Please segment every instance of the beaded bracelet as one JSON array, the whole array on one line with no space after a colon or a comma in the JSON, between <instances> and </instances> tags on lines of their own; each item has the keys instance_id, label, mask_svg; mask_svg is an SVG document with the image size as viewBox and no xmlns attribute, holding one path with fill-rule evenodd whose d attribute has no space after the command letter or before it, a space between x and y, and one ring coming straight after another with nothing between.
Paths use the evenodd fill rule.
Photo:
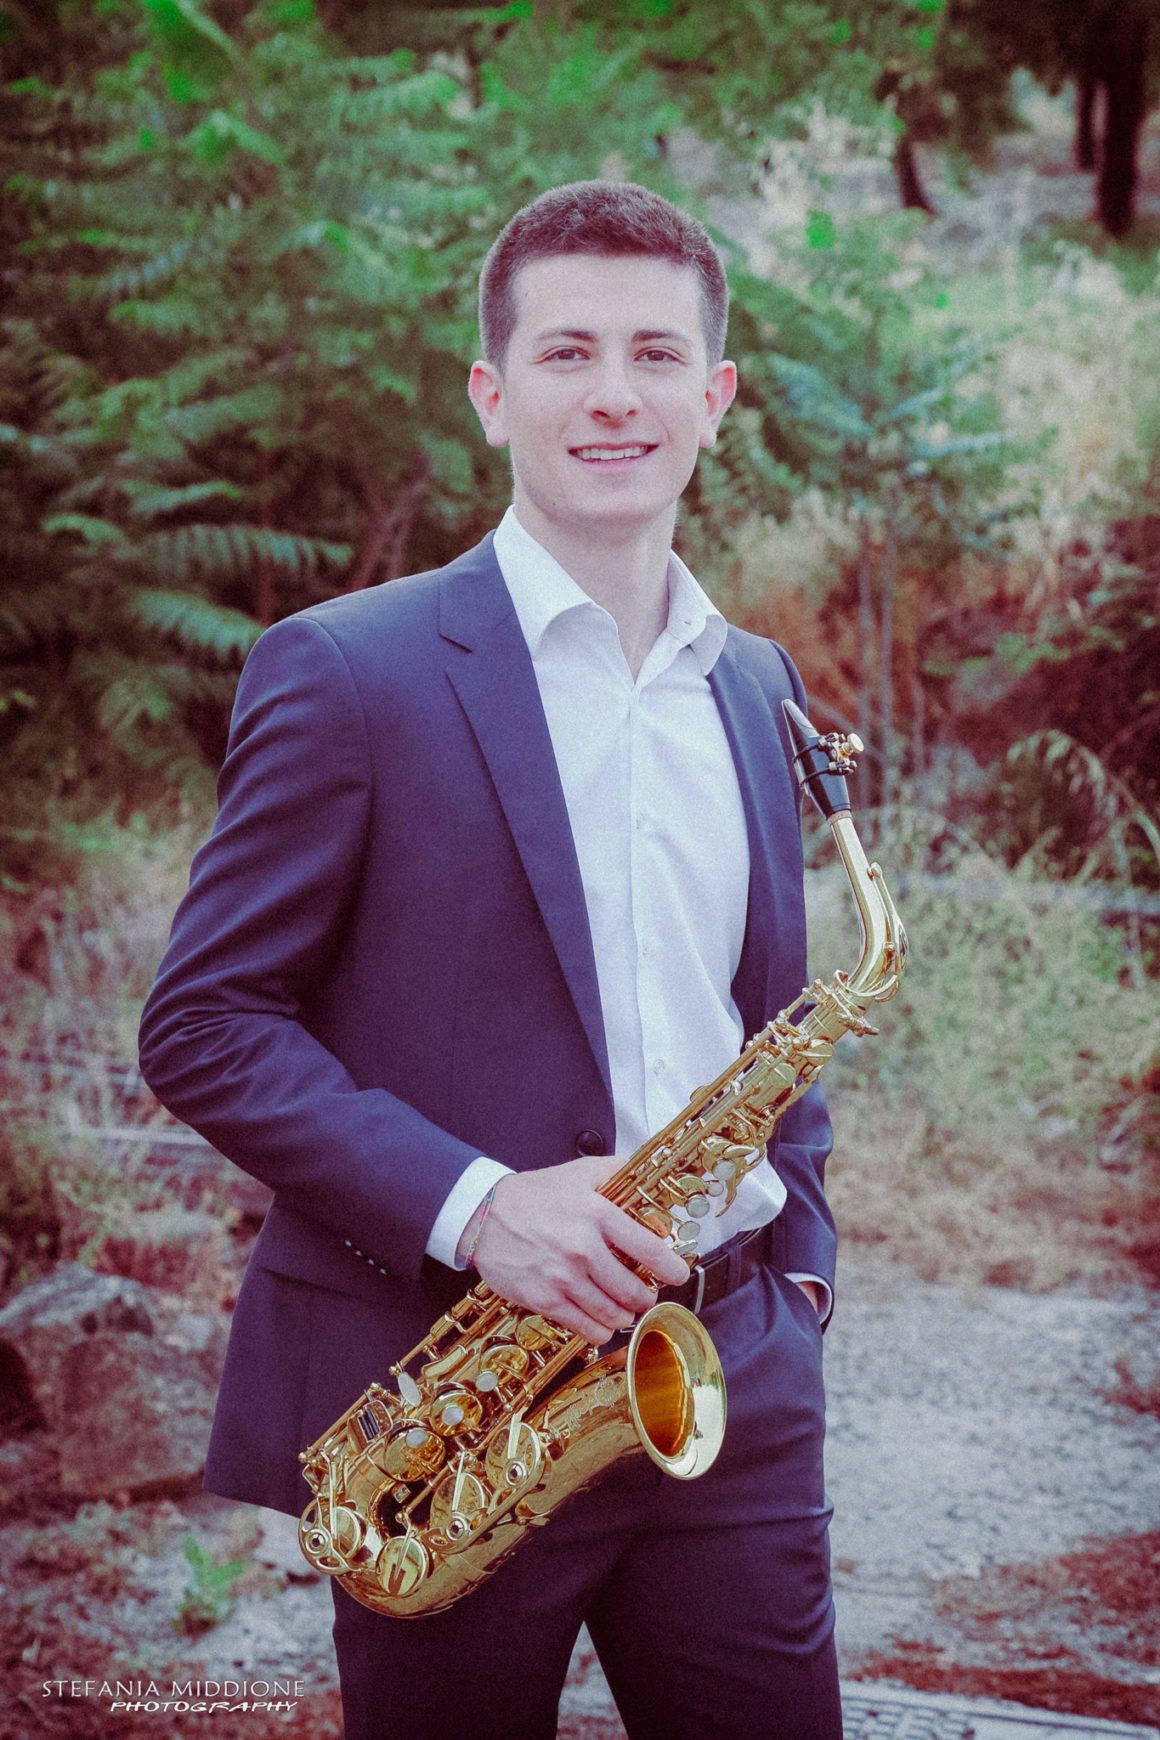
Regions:
<instances>
[{"instance_id":1,"label":"beaded bracelet","mask_svg":"<svg viewBox=\"0 0 1160 1740\"><path fill-rule=\"evenodd\" d=\"M472 1266L477 1245L493 1201L496 1187L494 1184L489 1190L483 1200L483 1210L477 1227L471 1239L465 1258L465 1267Z\"/></svg>"}]
</instances>

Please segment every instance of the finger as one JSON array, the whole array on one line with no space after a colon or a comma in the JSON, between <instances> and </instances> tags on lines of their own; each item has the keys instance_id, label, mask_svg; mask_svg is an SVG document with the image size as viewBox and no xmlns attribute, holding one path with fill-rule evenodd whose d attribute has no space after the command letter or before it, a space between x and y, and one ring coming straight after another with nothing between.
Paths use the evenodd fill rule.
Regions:
<instances>
[{"instance_id":1,"label":"finger","mask_svg":"<svg viewBox=\"0 0 1160 1740\"><path fill-rule=\"evenodd\" d=\"M642 1265L664 1286L682 1286L691 1272L687 1263L679 1257L658 1237L614 1205L609 1205L602 1223L605 1236L613 1247L635 1262Z\"/></svg>"},{"instance_id":2,"label":"finger","mask_svg":"<svg viewBox=\"0 0 1160 1740\"><path fill-rule=\"evenodd\" d=\"M653 1297L647 1289L641 1302L623 1297L625 1280L631 1280L621 1265L612 1257L613 1269L618 1272L610 1278L612 1284L606 1285L602 1275L590 1272L574 1273L563 1285L562 1289L567 1307L579 1310L602 1327L607 1334L632 1328L638 1314L653 1302Z\"/></svg>"},{"instance_id":3,"label":"finger","mask_svg":"<svg viewBox=\"0 0 1160 1740\"><path fill-rule=\"evenodd\" d=\"M552 1311L545 1313L554 1321L583 1336L594 1345L598 1346L609 1340L614 1333L629 1325L619 1320L621 1314L617 1313L611 1322L605 1320L604 1311L598 1307L595 1315L573 1299L564 1299Z\"/></svg>"},{"instance_id":4,"label":"finger","mask_svg":"<svg viewBox=\"0 0 1160 1740\"><path fill-rule=\"evenodd\" d=\"M486 1264L480 1271L482 1277L495 1291L518 1307L538 1314L581 1335L598 1346L632 1321L631 1313L608 1298L599 1287L588 1281L583 1273L574 1273L552 1280L541 1273L533 1277L530 1285L505 1271Z\"/></svg>"},{"instance_id":5,"label":"finger","mask_svg":"<svg viewBox=\"0 0 1160 1740\"><path fill-rule=\"evenodd\" d=\"M612 1248L602 1242L599 1250L592 1253L588 1265L588 1277L615 1307L634 1316L648 1309L656 1302L657 1286L649 1277L642 1277L630 1270Z\"/></svg>"}]
</instances>

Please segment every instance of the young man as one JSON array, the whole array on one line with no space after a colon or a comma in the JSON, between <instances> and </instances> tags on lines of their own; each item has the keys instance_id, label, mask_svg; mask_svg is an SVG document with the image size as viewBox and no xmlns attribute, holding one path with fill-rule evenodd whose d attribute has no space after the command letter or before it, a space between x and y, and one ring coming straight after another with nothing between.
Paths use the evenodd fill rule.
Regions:
<instances>
[{"instance_id":1,"label":"young man","mask_svg":"<svg viewBox=\"0 0 1160 1740\"><path fill-rule=\"evenodd\" d=\"M728 294L718 258L699 224L643 188L591 181L553 190L516 215L490 251L480 284L484 359L471 370L470 393L490 443L510 448L515 501L495 535L445 569L316 606L263 635L241 679L215 834L200 854L142 1025L142 1066L158 1097L276 1192L239 1298L206 1477L212 1491L298 1513L308 1499L296 1455L417 1340L465 1285L464 1256L496 1291L602 1342L653 1302L658 1286L699 1307L729 1382L729 1423L719 1460L696 1482L671 1481L642 1455L568 1503L486 1583L444 1613L405 1622L367 1612L336 1586L336 1631L348 1739L549 1740L572 1644L586 1619L632 1740L839 1740L823 1483L820 1318L832 1294L834 1236L821 1185L830 1129L816 1093L795 1105L726 1216L703 1224L704 1288L662 1242L595 1193L600 1181L798 992L806 977L799 817L779 702L804 695L781 649L729 628L671 550L677 500L735 393L734 365L722 360ZM631 1274L616 1253L646 1267L653 1285Z\"/></svg>"}]
</instances>

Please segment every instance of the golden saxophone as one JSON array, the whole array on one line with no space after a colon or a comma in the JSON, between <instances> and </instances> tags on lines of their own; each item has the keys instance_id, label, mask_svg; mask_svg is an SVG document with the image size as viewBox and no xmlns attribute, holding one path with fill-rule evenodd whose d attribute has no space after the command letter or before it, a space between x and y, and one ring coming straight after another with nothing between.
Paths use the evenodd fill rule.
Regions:
<instances>
[{"instance_id":1,"label":"golden saxophone","mask_svg":"<svg viewBox=\"0 0 1160 1740\"><path fill-rule=\"evenodd\" d=\"M500 1297L482 1282L436 1321L427 1337L391 1370L393 1390L374 1382L299 1459L314 1496L300 1519L299 1542L310 1565L337 1577L349 1594L368 1608L404 1618L445 1609L492 1572L559 1504L597 1479L622 1457L642 1450L676 1478L695 1478L711 1465L722 1443L726 1410L724 1378L712 1341L697 1318L682 1306L661 1301L641 1317L628 1344L604 1356L581 1335ZM907 954L906 937L879 867L868 863L852 820L845 782L863 745L854 736L819 735L794 703L784 702L798 780L829 822L857 902L863 949L854 973L815 982L748 1043L741 1055L603 1184L600 1192L688 1257L694 1255L699 1219L732 1203L742 1178L760 1161L778 1121L816 1078L843 1033L874 1034L864 1012L896 991Z\"/></svg>"}]
</instances>

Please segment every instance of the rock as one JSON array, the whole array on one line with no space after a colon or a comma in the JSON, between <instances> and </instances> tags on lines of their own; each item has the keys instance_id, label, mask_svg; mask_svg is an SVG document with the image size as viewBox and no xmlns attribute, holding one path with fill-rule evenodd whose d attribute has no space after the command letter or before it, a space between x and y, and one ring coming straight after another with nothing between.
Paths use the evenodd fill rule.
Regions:
<instances>
[{"instance_id":1,"label":"rock","mask_svg":"<svg viewBox=\"0 0 1160 1740\"><path fill-rule=\"evenodd\" d=\"M180 1295L189 1305L213 1313L234 1301L239 1281L232 1258L230 1233L221 1216L169 1202L162 1208L146 1210L97 1204L77 1205L62 1201L61 1210L64 1255L85 1251L94 1271L129 1278L158 1291Z\"/></svg>"},{"instance_id":2,"label":"rock","mask_svg":"<svg viewBox=\"0 0 1160 1740\"><path fill-rule=\"evenodd\" d=\"M10 1382L24 1383L44 1419L60 1459L60 1485L66 1493L100 1496L197 1475L202 1467L227 1340L227 1320L190 1311L182 1300L121 1277L98 1275L71 1263L21 1291L0 1313L0 1368L11 1371Z\"/></svg>"},{"instance_id":3,"label":"rock","mask_svg":"<svg viewBox=\"0 0 1160 1740\"><path fill-rule=\"evenodd\" d=\"M1160 1346L1157 1342L1153 1325L1142 1319L1136 1319L1125 1335L1114 1363L1115 1372L1120 1381L1119 1392L1113 1392L1116 1399L1139 1411L1160 1416Z\"/></svg>"}]
</instances>

